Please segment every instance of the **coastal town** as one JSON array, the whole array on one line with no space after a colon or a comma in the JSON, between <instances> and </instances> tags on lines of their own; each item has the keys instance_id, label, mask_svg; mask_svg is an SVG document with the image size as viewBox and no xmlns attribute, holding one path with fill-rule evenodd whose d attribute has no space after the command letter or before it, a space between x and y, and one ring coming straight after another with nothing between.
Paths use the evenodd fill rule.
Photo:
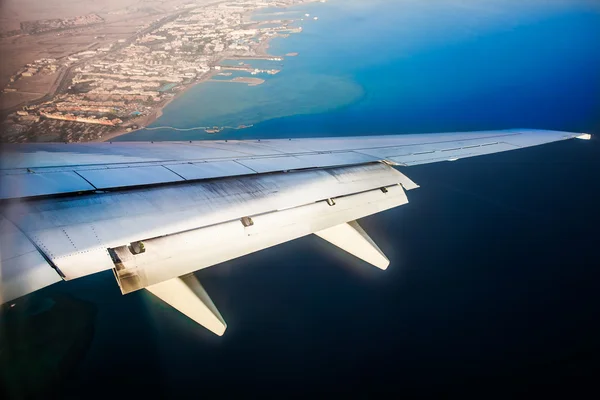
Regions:
<instances>
[{"instance_id":1,"label":"coastal town","mask_svg":"<svg viewBox=\"0 0 600 400\"><path fill-rule=\"evenodd\" d=\"M194 84L210 80L241 83L253 86L266 82L261 76L278 74L279 68L259 69L251 66L247 60L262 59L277 61L298 54L268 55L269 39L302 32L302 26L282 12L273 14L273 19L256 21L251 18L252 13L261 8L282 8L308 2L312 0L278 0L274 1L222 1L211 5L183 4L173 12L159 17L148 23L129 37L110 42L105 40L84 50L59 58L42 58L24 65L12 75L1 91L6 95L18 93L20 84L37 76L56 76L51 89L44 97L5 108L2 112L1 140L7 142L47 141L80 142L104 140L148 126L161 115L161 110L176 96ZM94 14L78 18L22 23L22 31L30 35L55 30L59 35L73 28L102 23L102 17ZM210 127L205 130L210 133L220 132L221 127ZM242 71L252 76L230 76L237 71ZM223 64L223 60L236 60L235 65ZM302 20L316 18L304 13Z\"/></svg>"}]
</instances>

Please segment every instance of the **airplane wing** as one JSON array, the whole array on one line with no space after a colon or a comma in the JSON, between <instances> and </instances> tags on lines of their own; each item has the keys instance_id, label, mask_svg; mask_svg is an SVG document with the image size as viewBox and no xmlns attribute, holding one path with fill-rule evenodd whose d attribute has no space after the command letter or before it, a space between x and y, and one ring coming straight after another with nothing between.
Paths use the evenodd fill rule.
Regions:
<instances>
[{"instance_id":1,"label":"airplane wing","mask_svg":"<svg viewBox=\"0 0 600 400\"><path fill-rule=\"evenodd\" d=\"M226 323L192 272L313 233L382 270L388 267L389 261L356 221L363 217L408 203L406 191L419 187L403 173L408 166L463 158L517 149L571 138L590 139L590 134L517 129L498 131L311 139L231 140L176 142L126 142L71 144L55 143L5 145L0 163L0 303L5 303L62 280L66 281L111 269L123 295L144 288L216 334L223 335Z\"/></svg>"}]
</instances>

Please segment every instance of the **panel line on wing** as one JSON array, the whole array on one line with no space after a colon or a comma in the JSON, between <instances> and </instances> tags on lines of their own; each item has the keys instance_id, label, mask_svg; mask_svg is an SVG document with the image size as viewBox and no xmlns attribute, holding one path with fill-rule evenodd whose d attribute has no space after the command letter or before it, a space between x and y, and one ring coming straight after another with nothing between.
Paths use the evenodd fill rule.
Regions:
<instances>
[{"instance_id":1,"label":"panel line on wing","mask_svg":"<svg viewBox=\"0 0 600 400\"><path fill-rule=\"evenodd\" d=\"M79 176L89 184L96 189L99 189L95 186L83 176L80 174L75 170L72 171Z\"/></svg>"},{"instance_id":2,"label":"panel line on wing","mask_svg":"<svg viewBox=\"0 0 600 400\"><path fill-rule=\"evenodd\" d=\"M160 165L164 168L178 176L182 179L184 180L188 180L187 179L172 169L167 167L166 165Z\"/></svg>"},{"instance_id":3,"label":"panel line on wing","mask_svg":"<svg viewBox=\"0 0 600 400\"><path fill-rule=\"evenodd\" d=\"M237 160L233 160L235 163L241 166L249 169L253 171L253 172L258 174L259 172L253 169L252 167L242 164Z\"/></svg>"}]
</instances>

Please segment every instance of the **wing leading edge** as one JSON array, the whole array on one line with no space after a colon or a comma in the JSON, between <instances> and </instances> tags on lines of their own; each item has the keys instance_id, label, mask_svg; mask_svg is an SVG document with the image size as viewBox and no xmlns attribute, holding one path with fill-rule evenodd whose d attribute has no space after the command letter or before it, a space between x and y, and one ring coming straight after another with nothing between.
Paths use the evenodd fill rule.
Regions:
<instances>
[{"instance_id":1,"label":"wing leading edge","mask_svg":"<svg viewBox=\"0 0 600 400\"><path fill-rule=\"evenodd\" d=\"M390 262L355 220L408 203L406 192L419 186L392 166L407 166L462 158L510 150L572 138L589 139L589 134L532 130L475 132L367 137L238 141L10 145L0 163L0 200L2 204L0 219L0 301L4 303L59 281L68 280L111 269L123 294L144 288L216 334L222 335L227 325L192 272L312 233L382 270Z\"/></svg>"},{"instance_id":2,"label":"wing leading edge","mask_svg":"<svg viewBox=\"0 0 600 400\"><path fill-rule=\"evenodd\" d=\"M144 142L64 144L59 143L37 144L17 144L5 146L0 165L0 199L29 197L120 189L135 186L154 185L312 168L332 167L385 161L393 165L408 166L476 156L511 150L578 137L583 138L590 135L566 132L517 129L513 130L385 136L306 139L283 139L236 141Z\"/></svg>"}]
</instances>

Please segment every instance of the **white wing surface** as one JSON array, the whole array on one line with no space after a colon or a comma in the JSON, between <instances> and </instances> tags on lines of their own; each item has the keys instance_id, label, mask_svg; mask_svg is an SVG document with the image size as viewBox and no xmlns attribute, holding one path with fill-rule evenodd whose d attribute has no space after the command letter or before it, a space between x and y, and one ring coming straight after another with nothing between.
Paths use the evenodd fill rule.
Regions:
<instances>
[{"instance_id":1,"label":"white wing surface","mask_svg":"<svg viewBox=\"0 0 600 400\"><path fill-rule=\"evenodd\" d=\"M383 270L390 262L357 223L356 219L408 203L405 191L419 187L395 168L494 153L573 138L589 139L587 134L533 130L506 130L500 131L339 138L257 140L246 141L138 142L74 144L22 144L5 146L0 163L0 240L0 300L4 303L59 281L73 279L111 269L123 294L146 289L215 333L223 334L226 324L198 282L190 274L200 269L313 233Z\"/></svg>"}]
</instances>

